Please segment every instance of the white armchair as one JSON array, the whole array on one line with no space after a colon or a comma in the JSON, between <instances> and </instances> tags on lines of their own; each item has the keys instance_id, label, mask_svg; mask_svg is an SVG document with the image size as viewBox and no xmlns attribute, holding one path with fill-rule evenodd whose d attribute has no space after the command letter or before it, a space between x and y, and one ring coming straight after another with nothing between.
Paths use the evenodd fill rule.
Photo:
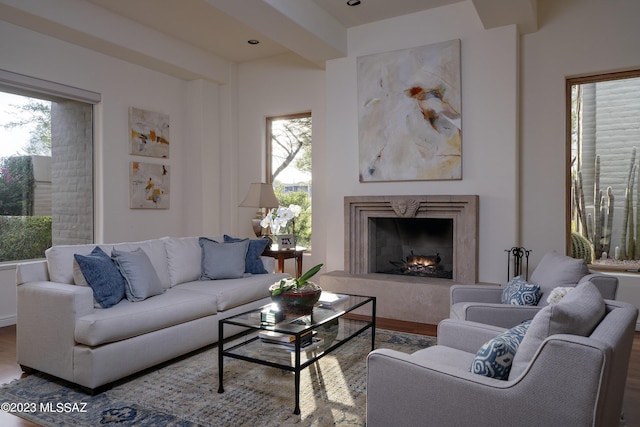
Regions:
<instances>
[{"instance_id":1,"label":"white armchair","mask_svg":"<svg viewBox=\"0 0 640 427\"><path fill-rule=\"evenodd\" d=\"M617 426L620 418L627 371L638 311L633 305L615 301L605 301L606 314L589 336L562 334L548 336L540 345L530 361L525 362L523 372L504 381L469 372L469 368L476 352L485 342L503 332L503 328L466 321L447 319L438 324L438 345L407 354L387 349L379 349L370 353L367 360L367 426L466 426L492 426L500 424L524 426Z\"/></svg>"},{"instance_id":2,"label":"white armchair","mask_svg":"<svg viewBox=\"0 0 640 427\"><path fill-rule=\"evenodd\" d=\"M539 310L548 304L546 300L549 293L556 287L567 287L590 281L598 288L605 299L615 300L619 280L614 276L595 274L590 274L584 260L576 259L550 252L543 257L531 276L529 282L540 286L542 294L539 304L534 306L501 304L501 298L504 287L497 285L455 285L451 287L450 294L451 299L450 318L477 322L506 328L510 328L526 320L532 319Z\"/></svg>"}]
</instances>

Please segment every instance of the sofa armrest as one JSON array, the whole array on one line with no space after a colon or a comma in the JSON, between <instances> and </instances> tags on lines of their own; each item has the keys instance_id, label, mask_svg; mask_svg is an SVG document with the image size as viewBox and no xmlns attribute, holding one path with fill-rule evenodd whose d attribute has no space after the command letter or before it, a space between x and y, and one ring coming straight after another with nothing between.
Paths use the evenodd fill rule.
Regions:
<instances>
[{"instance_id":1,"label":"sofa armrest","mask_svg":"<svg viewBox=\"0 0 640 427\"><path fill-rule=\"evenodd\" d=\"M498 285L452 285L450 291L451 305L461 302L475 302L496 303L500 303L502 294L503 288Z\"/></svg>"},{"instance_id":2,"label":"sofa armrest","mask_svg":"<svg viewBox=\"0 0 640 427\"><path fill-rule=\"evenodd\" d=\"M578 283L579 284L589 281L593 283L596 286L603 296L604 299L615 300L616 295L618 286L618 278L614 276L595 273L594 273L583 276Z\"/></svg>"},{"instance_id":3,"label":"sofa armrest","mask_svg":"<svg viewBox=\"0 0 640 427\"><path fill-rule=\"evenodd\" d=\"M510 328L519 324L526 320L530 320L544 307L538 306L528 306L505 304L478 303L472 302L463 302L452 306L450 312L450 318L481 323L506 328Z\"/></svg>"},{"instance_id":4,"label":"sofa armrest","mask_svg":"<svg viewBox=\"0 0 640 427\"><path fill-rule=\"evenodd\" d=\"M25 283L40 281L48 281L49 279L47 264L47 260L37 260L37 261L18 263L16 266L16 283L18 286Z\"/></svg>"},{"instance_id":5,"label":"sofa armrest","mask_svg":"<svg viewBox=\"0 0 640 427\"><path fill-rule=\"evenodd\" d=\"M16 344L17 362L21 365L48 373L68 380L73 381L73 350L75 343L74 335L76 318L92 312L94 308L92 288L53 282L42 281L25 283L17 287L17 339Z\"/></svg>"},{"instance_id":6,"label":"sofa armrest","mask_svg":"<svg viewBox=\"0 0 640 427\"><path fill-rule=\"evenodd\" d=\"M491 339L504 332L504 328L479 323L460 320L446 319L438 323L437 344L475 354L482 345Z\"/></svg>"}]
</instances>

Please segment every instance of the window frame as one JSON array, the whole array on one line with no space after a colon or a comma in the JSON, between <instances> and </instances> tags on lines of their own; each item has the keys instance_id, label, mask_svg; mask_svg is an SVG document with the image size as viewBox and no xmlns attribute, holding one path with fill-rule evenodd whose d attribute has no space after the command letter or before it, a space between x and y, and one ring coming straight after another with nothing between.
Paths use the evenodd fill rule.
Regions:
<instances>
[{"instance_id":1,"label":"window frame","mask_svg":"<svg viewBox=\"0 0 640 427\"><path fill-rule=\"evenodd\" d=\"M0 68L0 91L26 97L30 97L55 102L73 101L91 105L92 115L92 133L91 137L92 153L91 159L92 165L92 205L93 209L91 239L95 243L96 235L96 220L98 213L96 207L96 187L95 183L96 175L95 142L95 135L93 131L95 125L96 105L101 104L102 98L100 93L95 92L71 86L16 73L6 70ZM0 269L12 268L15 264L29 260L10 260L12 261L0 262ZM31 259L31 260L42 259L42 258Z\"/></svg>"},{"instance_id":2,"label":"window frame","mask_svg":"<svg viewBox=\"0 0 640 427\"><path fill-rule=\"evenodd\" d=\"M632 69L628 70L618 71L572 77L566 77L565 82L565 159L565 227L566 237L565 249L566 255L571 256L571 232L573 187L572 172L572 87L576 85L597 83L634 78L640 78L640 69ZM591 263L588 267L595 271L612 271L623 272L628 270L629 266L604 265Z\"/></svg>"}]
</instances>

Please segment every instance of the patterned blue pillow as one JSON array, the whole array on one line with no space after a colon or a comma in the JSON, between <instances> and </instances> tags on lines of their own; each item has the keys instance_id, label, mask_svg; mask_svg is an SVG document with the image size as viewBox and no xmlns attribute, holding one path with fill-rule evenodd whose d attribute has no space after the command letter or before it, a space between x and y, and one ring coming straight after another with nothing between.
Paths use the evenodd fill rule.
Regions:
<instances>
[{"instance_id":1,"label":"patterned blue pillow","mask_svg":"<svg viewBox=\"0 0 640 427\"><path fill-rule=\"evenodd\" d=\"M527 320L496 337L486 343L478 350L469 370L473 373L501 380L507 380L510 372L514 356L532 320Z\"/></svg>"},{"instance_id":2,"label":"patterned blue pillow","mask_svg":"<svg viewBox=\"0 0 640 427\"><path fill-rule=\"evenodd\" d=\"M108 308L116 304L125 297L125 284L124 279L114 262L103 250L96 246L89 255L74 254L74 257L77 262L86 281L93 291L95 299L102 308Z\"/></svg>"},{"instance_id":3,"label":"patterned blue pillow","mask_svg":"<svg viewBox=\"0 0 640 427\"><path fill-rule=\"evenodd\" d=\"M260 257L264 251L269 242L265 237L260 239L253 239L249 240L249 244L245 260L245 273L258 274L264 274L268 273ZM224 242L240 242L248 239L235 238L224 234Z\"/></svg>"},{"instance_id":4,"label":"patterned blue pillow","mask_svg":"<svg viewBox=\"0 0 640 427\"><path fill-rule=\"evenodd\" d=\"M520 275L512 279L503 290L501 300L502 304L521 305L529 305L534 306L538 304L542 294L539 285L527 283Z\"/></svg>"}]
</instances>

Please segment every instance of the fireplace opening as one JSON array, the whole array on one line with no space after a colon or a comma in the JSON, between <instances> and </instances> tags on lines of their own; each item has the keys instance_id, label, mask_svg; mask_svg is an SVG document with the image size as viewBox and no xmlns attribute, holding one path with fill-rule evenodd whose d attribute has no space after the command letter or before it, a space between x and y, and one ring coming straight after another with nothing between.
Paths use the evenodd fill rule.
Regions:
<instances>
[{"instance_id":1,"label":"fireplace opening","mask_svg":"<svg viewBox=\"0 0 640 427\"><path fill-rule=\"evenodd\" d=\"M369 264L371 273L379 273L453 279L454 228L452 218L411 218L369 217L369 251L370 257Z\"/></svg>"}]
</instances>

